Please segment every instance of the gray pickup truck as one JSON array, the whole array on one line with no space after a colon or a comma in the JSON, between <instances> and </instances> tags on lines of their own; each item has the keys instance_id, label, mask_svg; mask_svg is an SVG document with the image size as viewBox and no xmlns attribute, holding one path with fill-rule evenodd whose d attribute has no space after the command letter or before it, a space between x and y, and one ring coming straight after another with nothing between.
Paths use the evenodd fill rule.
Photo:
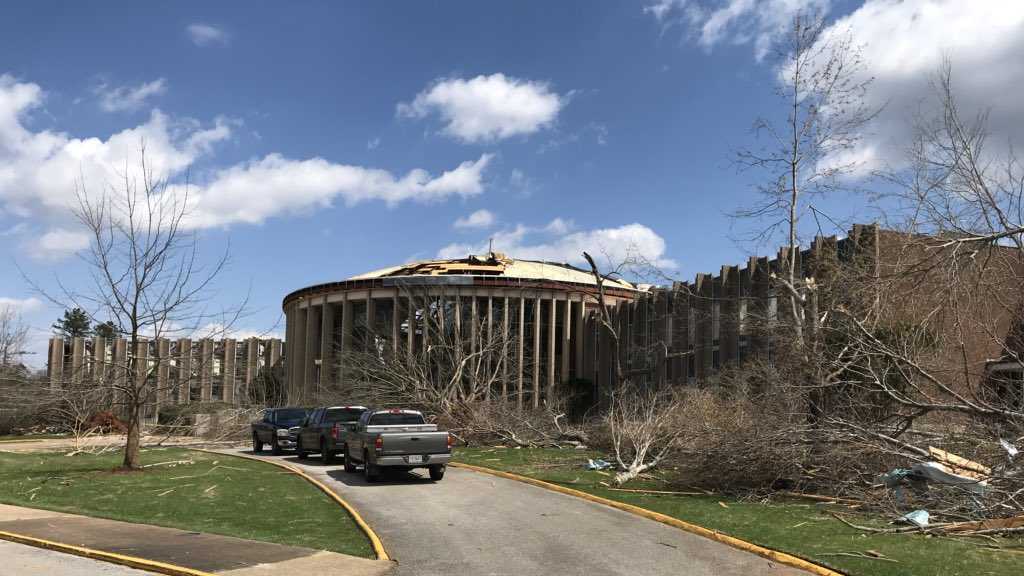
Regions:
<instances>
[{"instance_id":1,"label":"gray pickup truck","mask_svg":"<svg viewBox=\"0 0 1024 576\"><path fill-rule=\"evenodd\" d=\"M386 410L370 410L363 413L357 423L349 425L349 432L345 440L345 472L355 473L357 464L362 464L367 482L375 482L383 469L408 470L427 467L431 480L438 481L442 479L451 456L452 439L447 432L437 430L437 424L427 424L419 411L390 409Z\"/></svg>"},{"instance_id":2,"label":"gray pickup truck","mask_svg":"<svg viewBox=\"0 0 1024 576\"><path fill-rule=\"evenodd\" d=\"M296 434L296 451L299 458L304 460L310 452L319 452L322 463L326 465L331 463L335 454L343 452L344 448L344 440L349 432L347 425L355 423L368 408L361 406L334 406L315 409L301 425Z\"/></svg>"}]
</instances>

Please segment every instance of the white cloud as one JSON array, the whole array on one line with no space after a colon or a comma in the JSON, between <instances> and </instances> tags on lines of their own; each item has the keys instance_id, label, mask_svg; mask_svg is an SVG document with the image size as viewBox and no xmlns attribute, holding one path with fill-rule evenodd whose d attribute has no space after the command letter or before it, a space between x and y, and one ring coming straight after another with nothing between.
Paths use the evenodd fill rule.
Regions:
<instances>
[{"instance_id":1,"label":"white cloud","mask_svg":"<svg viewBox=\"0 0 1024 576\"><path fill-rule=\"evenodd\" d=\"M98 97L101 109L108 112L131 111L137 110L146 104L146 100L154 96L160 95L166 92L166 81L163 77L149 82L144 82L136 86L124 86L112 87L104 83L97 86L94 90Z\"/></svg>"},{"instance_id":2,"label":"white cloud","mask_svg":"<svg viewBox=\"0 0 1024 576\"><path fill-rule=\"evenodd\" d=\"M193 43L198 46L202 47L217 44L224 45L228 43L229 39L228 33L221 28L205 23L192 23L186 27L186 31Z\"/></svg>"},{"instance_id":3,"label":"white cloud","mask_svg":"<svg viewBox=\"0 0 1024 576\"><path fill-rule=\"evenodd\" d=\"M467 143L484 142L534 133L551 125L565 103L566 97L553 92L546 83L514 78L498 73L488 76L481 75L468 80L457 78L441 79L415 97L411 103L400 103L397 108L398 116L420 119L436 112L445 123L444 133Z\"/></svg>"},{"instance_id":4,"label":"white cloud","mask_svg":"<svg viewBox=\"0 0 1024 576\"><path fill-rule=\"evenodd\" d=\"M43 302L37 298L31 297L24 299L5 297L0 297L0 309L9 309L19 313L26 313L38 310L43 307Z\"/></svg>"},{"instance_id":5,"label":"white cloud","mask_svg":"<svg viewBox=\"0 0 1024 576\"><path fill-rule=\"evenodd\" d=\"M241 223L257 224L279 214L300 212L316 206L329 206L335 198L341 198L347 206L378 199L390 205L409 200L423 202L442 200L451 196L470 197L483 192L483 172L492 158L491 154L484 154L475 161L465 161L455 168L433 178L426 170L416 169L399 178L384 170L333 163L323 159L293 160L277 154L272 154L260 159L218 171L208 185L194 188L190 193L193 203L187 222L190 227L206 228Z\"/></svg>"},{"instance_id":6,"label":"white cloud","mask_svg":"<svg viewBox=\"0 0 1024 576\"><path fill-rule=\"evenodd\" d=\"M58 260L67 257L88 247L90 237L86 232L56 228L48 231L36 240L27 240L26 244L29 254L38 259Z\"/></svg>"},{"instance_id":7,"label":"white cloud","mask_svg":"<svg viewBox=\"0 0 1024 576\"><path fill-rule=\"evenodd\" d=\"M80 177L87 187L99 187L119 181L127 164L130 169L138 160L140 143L145 142L148 167L157 175L173 179L192 167L201 157L211 155L216 144L229 138L236 123L221 117L207 127L192 119L174 119L155 109L144 124L115 133L108 138L75 138L63 133L46 130L34 131L25 126L25 117L44 100L43 90L36 84L20 82L7 75L0 75L0 209L22 219L45 217L53 229L28 248L39 258L56 258L85 247L81 239L70 232L69 210L75 203L75 186ZM452 196L469 197L483 192L483 173L493 156L488 153L435 176L422 169L414 169L399 177L385 170L335 163L321 158L291 159L276 153L211 172L190 188L191 211L187 224L199 228L244 223L260 223L273 216L326 206L338 197L348 205L377 199L391 205L405 201L438 201Z\"/></svg>"},{"instance_id":8,"label":"white cloud","mask_svg":"<svg viewBox=\"0 0 1024 576\"><path fill-rule=\"evenodd\" d=\"M378 137L370 139L367 143L367 150L374 150L378 148L382 140Z\"/></svg>"},{"instance_id":9,"label":"white cloud","mask_svg":"<svg viewBox=\"0 0 1024 576\"><path fill-rule=\"evenodd\" d=\"M481 209L472 213L467 216L458 218L453 225L455 228L468 229L480 229L492 227L496 221L495 215L487 209Z\"/></svg>"},{"instance_id":10,"label":"white cloud","mask_svg":"<svg viewBox=\"0 0 1024 576\"><path fill-rule=\"evenodd\" d=\"M653 15L658 21L668 24L678 23L684 25L702 47L709 49L723 42L735 44L753 44L756 58L761 61L790 26L794 16L800 12L826 14L830 8L832 0L714 0L709 8L688 0L658 0L644 7L643 11Z\"/></svg>"},{"instance_id":11,"label":"white cloud","mask_svg":"<svg viewBox=\"0 0 1024 576\"><path fill-rule=\"evenodd\" d=\"M515 258L583 264L582 252L587 251L597 258L618 264L630 258L641 257L653 265L666 269L676 268L676 263L665 256L666 247L664 239L648 227L638 223L627 224L619 227L588 230L575 230L571 222L557 218L545 225L533 227L519 224L513 228L496 232L492 237L494 250L506 253ZM470 254L480 254L488 251L489 239L475 243L452 243L438 251L438 258L462 258Z\"/></svg>"},{"instance_id":12,"label":"white cloud","mask_svg":"<svg viewBox=\"0 0 1024 576\"><path fill-rule=\"evenodd\" d=\"M869 108L883 108L882 113L867 131L859 148L848 153L851 158L861 161L864 169L879 167L883 162L899 166L901 156L912 138L911 118L918 113L930 114L934 110L930 82L946 57L950 60L958 103L966 117L984 109L990 113L991 149L1002 148L1008 140L1024 144L1024 100L1019 93L1024 81L1024 3L1016 0L969 2L950 0L867 0L861 7L833 23L823 34L823 41L840 34L851 34L854 45L862 46L867 74L874 78L867 95Z\"/></svg>"}]
</instances>

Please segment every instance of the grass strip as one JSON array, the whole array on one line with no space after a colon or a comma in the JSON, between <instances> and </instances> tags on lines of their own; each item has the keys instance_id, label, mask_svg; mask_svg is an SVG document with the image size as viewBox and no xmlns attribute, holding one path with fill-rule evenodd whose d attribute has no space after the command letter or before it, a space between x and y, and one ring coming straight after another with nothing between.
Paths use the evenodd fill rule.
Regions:
<instances>
[{"instance_id":1,"label":"grass strip","mask_svg":"<svg viewBox=\"0 0 1024 576\"><path fill-rule=\"evenodd\" d=\"M81 454L69 457L61 453L39 453L25 454L0 452L0 503L148 524L330 551L368 558L375 556L369 541L350 516L324 494L301 478L269 464L179 448L142 450L143 471L127 472L116 470L122 457L118 452L99 455Z\"/></svg>"}]
</instances>

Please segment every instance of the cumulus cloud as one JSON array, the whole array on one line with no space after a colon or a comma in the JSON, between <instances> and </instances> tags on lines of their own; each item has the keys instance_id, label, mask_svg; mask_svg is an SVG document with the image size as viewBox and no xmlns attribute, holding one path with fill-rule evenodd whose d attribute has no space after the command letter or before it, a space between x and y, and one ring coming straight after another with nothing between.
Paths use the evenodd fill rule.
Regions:
<instances>
[{"instance_id":1,"label":"cumulus cloud","mask_svg":"<svg viewBox=\"0 0 1024 576\"><path fill-rule=\"evenodd\" d=\"M513 78L497 73L489 76L481 75L470 79L452 78L441 79L417 95L412 102L398 104L397 113L400 117L421 118L437 113L445 124L443 133L467 143L485 142L534 133L551 125L566 102L566 97L552 92L547 83Z\"/></svg>"},{"instance_id":2,"label":"cumulus cloud","mask_svg":"<svg viewBox=\"0 0 1024 576\"><path fill-rule=\"evenodd\" d=\"M0 297L0 309L7 309L19 313L26 313L38 310L43 307L43 302L37 298L31 297L24 299L5 297Z\"/></svg>"},{"instance_id":3,"label":"cumulus cloud","mask_svg":"<svg viewBox=\"0 0 1024 576\"><path fill-rule=\"evenodd\" d=\"M585 251L615 264L638 256L659 268L676 269L676 263L665 255L666 247L664 239L648 227L638 223L627 224L619 227L587 230L577 230L570 221L557 218L542 226L530 226L519 224L513 228L499 231L492 236L494 250L506 253L517 258L569 263L580 265L584 263L581 252ZM438 258L461 258L471 254L486 253L490 240L483 240L476 243L452 243L438 251Z\"/></svg>"},{"instance_id":4,"label":"cumulus cloud","mask_svg":"<svg viewBox=\"0 0 1024 576\"><path fill-rule=\"evenodd\" d=\"M487 209L480 209L472 213L467 216L458 218L453 225L455 228L468 229L480 229L492 227L496 221L495 215Z\"/></svg>"},{"instance_id":5,"label":"cumulus cloud","mask_svg":"<svg viewBox=\"0 0 1024 576\"><path fill-rule=\"evenodd\" d=\"M37 239L29 240L26 245L29 254L36 259L58 260L78 252L88 247L90 236L85 232L60 228L55 228L48 231Z\"/></svg>"},{"instance_id":6,"label":"cumulus cloud","mask_svg":"<svg viewBox=\"0 0 1024 576\"><path fill-rule=\"evenodd\" d=\"M178 177L203 157L212 155L216 144L230 138L237 123L220 117L208 126L192 119L175 119L155 109L144 124L115 133L107 138L74 138L62 132L29 129L25 123L26 116L43 102L44 94L40 86L0 74L0 210L21 219L45 217L53 228L27 248L37 258L59 258L85 247L86 243L59 222L69 222L69 209L75 204L75 186L80 179L87 187L99 187L119 180L126 164L130 167L138 161L140 143L145 142L147 163L155 175ZM205 173L190 187L190 213L186 223L194 229L243 223L260 223L271 217L326 206L338 198L347 205L376 200L392 205L405 201L435 201L454 196L468 197L480 194L484 188L483 174L492 157L488 153L436 175L419 168L398 176L384 170L336 163L321 158L293 159L272 153L263 157Z\"/></svg>"},{"instance_id":7,"label":"cumulus cloud","mask_svg":"<svg viewBox=\"0 0 1024 576\"><path fill-rule=\"evenodd\" d=\"M643 10L664 24L679 24L685 27L701 46L709 50L720 43L743 44L753 44L757 60L763 59L775 43L786 31L796 13L805 12L827 13L831 5L831 0L716 0L705 4L690 0L658 0L645 6Z\"/></svg>"},{"instance_id":8,"label":"cumulus cloud","mask_svg":"<svg viewBox=\"0 0 1024 576\"><path fill-rule=\"evenodd\" d=\"M899 165L899 159L912 137L912 118L919 113L930 114L934 101L930 82L947 57L952 65L954 87L960 108L968 115L987 109L993 135L992 148L1003 146L1008 141L1024 144L1024 100L1019 94L1024 78L1024 3L1013 0L985 2L962 2L954 0L867 0L861 7L835 22L823 32L822 41L841 34L850 34L855 45L862 46L867 74L874 78L867 96L869 107L884 109L877 120L868 130L859 148L848 153L866 169L880 167L883 163Z\"/></svg>"},{"instance_id":9,"label":"cumulus cloud","mask_svg":"<svg viewBox=\"0 0 1024 576\"><path fill-rule=\"evenodd\" d=\"M229 40L229 36L226 31L221 28L205 23L191 23L186 28L186 32L194 44L201 47L219 44L223 45L227 44Z\"/></svg>"},{"instance_id":10,"label":"cumulus cloud","mask_svg":"<svg viewBox=\"0 0 1024 576\"><path fill-rule=\"evenodd\" d=\"M378 200L390 205L409 200L423 202L442 200L451 196L470 197L483 192L483 173L492 157L489 153L474 161L465 161L458 166L435 177L421 169L413 169L400 178L384 170L333 163L323 159L293 160L273 153L261 159L238 165L217 172L207 186L194 187L190 193L193 204L186 225L201 228L223 226L238 223L258 224L273 216L303 211L316 206L329 206L336 197L351 206L365 201Z\"/></svg>"},{"instance_id":11,"label":"cumulus cloud","mask_svg":"<svg viewBox=\"0 0 1024 576\"><path fill-rule=\"evenodd\" d=\"M112 87L105 83L100 84L94 89L94 93L98 96L100 108L107 112L134 111L144 106L151 97L157 96L166 92L166 81L163 77L149 82L144 82L136 86L122 86Z\"/></svg>"}]
</instances>

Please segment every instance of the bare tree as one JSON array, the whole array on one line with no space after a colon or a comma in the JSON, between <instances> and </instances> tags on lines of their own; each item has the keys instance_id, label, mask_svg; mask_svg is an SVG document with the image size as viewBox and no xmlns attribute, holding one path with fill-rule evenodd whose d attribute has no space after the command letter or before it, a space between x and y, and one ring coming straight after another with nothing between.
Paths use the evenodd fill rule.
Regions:
<instances>
[{"instance_id":1,"label":"bare tree","mask_svg":"<svg viewBox=\"0 0 1024 576\"><path fill-rule=\"evenodd\" d=\"M764 242L782 230L786 238L786 250L780 272L773 275L786 297L794 342L799 346L803 345L806 324L818 321L809 311L813 304L814 280L802 278L799 261L801 220L814 210L813 198L841 189L843 178L858 169L860 163L850 155L860 141L862 132L877 112L868 108L863 100L871 79L865 79L861 54L850 35L826 33L824 19L818 14L798 13L793 19L785 41L777 48L776 55L779 80L775 93L786 114L782 123L759 117L752 128L765 143L762 147L739 150L735 159L742 170L757 169L766 179L757 187L763 199L735 212L734 216L764 222L764 227L753 236Z\"/></svg>"},{"instance_id":2,"label":"bare tree","mask_svg":"<svg viewBox=\"0 0 1024 576\"><path fill-rule=\"evenodd\" d=\"M140 346L174 334L191 333L203 325L216 324L218 333L226 331L241 311L242 306L221 312L215 319L207 310L213 283L225 266L227 252L204 265L199 252L199 236L187 226L191 200L189 183L176 184L154 174L141 144L138 170L125 169L119 182L106 184L95 190L82 181L76 188L77 205L73 213L90 236L90 245L81 256L90 270L91 287L80 290L61 285L62 294L48 296L55 301L92 311L92 317L109 318L128 343L127 359L111 367L115 375L108 380L128 426L122 466L127 468L138 468L143 408L165 391L158 390L154 377L164 359L157 356L144 360L137 356Z\"/></svg>"},{"instance_id":3,"label":"bare tree","mask_svg":"<svg viewBox=\"0 0 1024 576\"><path fill-rule=\"evenodd\" d=\"M14 368L18 365L21 358L27 354L28 326L23 322L19 313L11 306L0 306L0 371L6 371Z\"/></svg>"},{"instance_id":4,"label":"bare tree","mask_svg":"<svg viewBox=\"0 0 1024 576\"><path fill-rule=\"evenodd\" d=\"M612 391L610 406L604 417L604 422L610 434L615 457L620 470L615 477L615 482L621 485L654 468L670 454L683 430L674 420L681 407L671 391L658 391L652 387L641 387L625 382Z\"/></svg>"}]
</instances>

